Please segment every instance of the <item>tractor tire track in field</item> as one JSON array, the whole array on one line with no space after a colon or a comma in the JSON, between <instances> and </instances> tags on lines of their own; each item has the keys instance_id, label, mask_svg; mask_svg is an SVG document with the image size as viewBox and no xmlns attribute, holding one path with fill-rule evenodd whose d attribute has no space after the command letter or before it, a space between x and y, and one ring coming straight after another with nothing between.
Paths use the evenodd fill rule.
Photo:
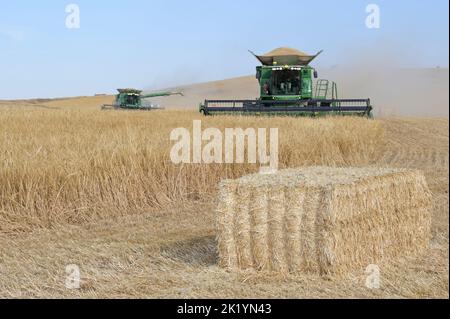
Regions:
<instances>
[{"instance_id":1,"label":"tractor tire track in field","mask_svg":"<svg viewBox=\"0 0 450 319\"><path fill-rule=\"evenodd\" d=\"M412 168L427 170L446 170L448 173L449 155L449 140L448 135L449 123L447 119L439 120L434 119L432 120L404 120L391 119L382 121L384 125L388 139L384 150L377 162L384 165Z\"/></svg>"},{"instance_id":2,"label":"tractor tire track in field","mask_svg":"<svg viewBox=\"0 0 450 319\"><path fill-rule=\"evenodd\" d=\"M428 185L433 195L433 206L432 229L433 238L439 241L441 245L448 246L449 228L448 230L449 216L449 139L448 133L449 129L449 123L448 119L416 119L389 119L382 122L385 128L385 135L387 139L384 151L377 160L377 165L408 168L421 170L424 174L427 180Z\"/></svg>"}]
</instances>

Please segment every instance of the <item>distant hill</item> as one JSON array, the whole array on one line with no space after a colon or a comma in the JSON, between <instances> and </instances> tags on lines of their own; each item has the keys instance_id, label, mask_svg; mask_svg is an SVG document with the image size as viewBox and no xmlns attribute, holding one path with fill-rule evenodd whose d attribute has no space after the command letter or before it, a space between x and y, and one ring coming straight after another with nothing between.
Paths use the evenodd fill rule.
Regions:
<instances>
[{"instance_id":1,"label":"distant hill","mask_svg":"<svg viewBox=\"0 0 450 319\"><path fill-rule=\"evenodd\" d=\"M375 114L385 116L413 116L448 117L449 113L448 105L449 101L449 72L448 68L412 69L384 69L367 67L363 70L359 69L346 69L338 67L331 69L319 70L319 77L329 79L337 82L340 98L371 98L372 102L375 107ZM225 80L169 88L184 91L185 97L176 96L152 99L152 101L168 108L197 108L199 103L206 99L253 99L259 96L259 84L253 75Z\"/></svg>"},{"instance_id":2,"label":"distant hill","mask_svg":"<svg viewBox=\"0 0 450 319\"><path fill-rule=\"evenodd\" d=\"M241 77L217 81L194 84L169 88L167 90L174 90L183 92L184 96L175 96L159 98L152 98L151 101L153 102L169 108L198 108L198 105L206 99L256 99L259 95L259 89L258 82L254 76L244 76L246 77Z\"/></svg>"},{"instance_id":3,"label":"distant hill","mask_svg":"<svg viewBox=\"0 0 450 319\"><path fill-rule=\"evenodd\" d=\"M319 77L334 80L338 84L339 98L370 98L375 108L375 115L384 117L397 116L432 117L449 117L449 68L411 69L381 69L376 67L360 69L347 69L339 67L334 68L319 70ZM185 96L174 96L150 99L151 101L167 108L197 109L199 104L206 99L256 99L259 95L259 85L254 75L223 80L193 84L163 89L172 90L181 90ZM38 99L22 101L0 101L1 105L26 105L30 107L49 107L53 108L78 106L99 107L105 103L112 103L113 96L97 96L60 99ZM145 89L146 93L151 91Z\"/></svg>"}]
</instances>

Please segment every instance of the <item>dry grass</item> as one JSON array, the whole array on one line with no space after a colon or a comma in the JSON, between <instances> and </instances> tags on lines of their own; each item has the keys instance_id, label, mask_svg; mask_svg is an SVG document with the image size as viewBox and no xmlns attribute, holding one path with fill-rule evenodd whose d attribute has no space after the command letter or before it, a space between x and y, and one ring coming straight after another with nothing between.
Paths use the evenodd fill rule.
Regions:
<instances>
[{"instance_id":1,"label":"dry grass","mask_svg":"<svg viewBox=\"0 0 450 319\"><path fill-rule=\"evenodd\" d=\"M310 167L306 168L282 170L273 175L252 174L239 179L221 181L217 211L218 248L221 266L232 270L247 269L276 272L310 272L326 275L338 275L351 272L362 272L368 265L390 263L402 257L422 255L429 247L431 223L431 195L423 175L418 171L412 170L369 168L342 168Z\"/></svg>"},{"instance_id":2,"label":"dry grass","mask_svg":"<svg viewBox=\"0 0 450 319\"><path fill-rule=\"evenodd\" d=\"M202 118L204 127L213 126L222 129L226 127L280 127L280 161L282 167L317 164L328 165L360 165L368 162L382 141L382 130L379 122L356 118L338 119L263 119L230 117L205 119L195 112L172 111L144 113L134 112L101 112L97 109L80 109L40 110L24 108L0 112L0 232L28 231L35 227L49 227L55 224L77 224L103 217L139 213L180 201L203 199L215 194L217 182L222 178L233 178L257 170L256 165L173 165L168 154L173 143L168 139L172 128L192 126L192 120Z\"/></svg>"},{"instance_id":3,"label":"dry grass","mask_svg":"<svg viewBox=\"0 0 450 319\"><path fill-rule=\"evenodd\" d=\"M281 155L283 164L352 166L373 165L415 168L423 170L433 195L431 248L424 257L406 258L381 268L381 289L371 290L365 287L366 274L362 273L342 279L325 278L312 274L267 275L248 272L230 273L218 267L214 222L214 208L208 194L215 193L209 176L237 177L252 172L252 167L191 167L178 168L179 175L193 177L189 182L170 175L171 169L159 162L161 172L151 175L149 159L165 150L156 145L167 146L167 136L172 126L189 126L198 115L190 112L139 113L125 112L101 114L97 108L101 100L82 110L77 100L45 102L44 107L28 104L19 107L16 102L0 108L0 228L0 297L113 298L145 297L215 298L346 298L351 297L380 298L448 298L448 120L399 119L383 121L370 121L346 119L327 120L226 118L206 119L208 125L238 126L283 124ZM83 281L80 290L65 289L65 267L69 264L79 264ZM163 189L171 198L151 196L147 202L140 200L153 189ZM166 185L184 191L172 195ZM165 184L157 185L151 183L158 175ZM147 158L135 154L143 150L147 150ZM131 196L120 194L130 186ZM371 139L380 135L385 137L381 142ZM140 179L132 179L139 172L145 172ZM366 124L371 125L371 131L365 132ZM97 197L108 192L110 197ZM184 189L190 184L190 193ZM104 177L112 173L110 180Z\"/></svg>"}]
</instances>

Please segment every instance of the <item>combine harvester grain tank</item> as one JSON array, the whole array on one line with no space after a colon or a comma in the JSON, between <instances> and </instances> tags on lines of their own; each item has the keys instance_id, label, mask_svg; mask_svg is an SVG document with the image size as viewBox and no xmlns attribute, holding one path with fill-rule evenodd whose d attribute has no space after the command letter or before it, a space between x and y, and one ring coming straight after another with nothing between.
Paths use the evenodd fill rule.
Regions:
<instances>
[{"instance_id":1,"label":"combine harvester grain tank","mask_svg":"<svg viewBox=\"0 0 450 319\"><path fill-rule=\"evenodd\" d=\"M372 117L372 107L369 99L338 99L338 91L336 82L323 79L313 80L318 78L318 72L309 64L323 52L321 51L314 55L310 55L294 49L286 48L278 48L264 55L257 55L250 51L263 65L256 67L256 75L260 88L260 98L253 100L205 100L198 110L205 115L214 115L221 114L291 116L347 115Z\"/></svg>"}]
</instances>

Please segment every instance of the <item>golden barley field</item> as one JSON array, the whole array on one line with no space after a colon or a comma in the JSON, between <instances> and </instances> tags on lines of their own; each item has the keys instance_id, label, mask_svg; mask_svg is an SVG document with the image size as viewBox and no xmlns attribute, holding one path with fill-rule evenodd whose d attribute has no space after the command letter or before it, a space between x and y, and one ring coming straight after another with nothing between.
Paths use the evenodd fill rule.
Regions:
<instances>
[{"instance_id":1,"label":"golden barley field","mask_svg":"<svg viewBox=\"0 0 450 319\"><path fill-rule=\"evenodd\" d=\"M201 119L204 127L216 127L220 129L239 127L269 128L277 126L280 130L280 161L283 168L314 164L333 165L358 165L367 163L375 154L376 148L383 142L383 132L380 123L357 118L328 120L243 118L227 117L202 119L200 114L193 111L117 112L112 111L101 112L97 109L32 110L23 108L0 113L2 132L0 139L1 153L1 231L6 232L26 231L36 227L48 227L57 224L77 224L103 217L118 216L144 212L149 209L165 207L169 204L192 200L201 200L215 194L216 184L223 178L232 178L257 170L259 166L238 164L228 165L187 164L177 165L171 163L170 151L175 142L170 141L170 133L173 128L183 127L191 130L193 119Z\"/></svg>"},{"instance_id":2,"label":"golden barley field","mask_svg":"<svg viewBox=\"0 0 450 319\"><path fill-rule=\"evenodd\" d=\"M220 117L204 118L193 110L171 110L148 112L118 111L100 111L99 106L110 97L60 100L0 102L0 297L113 298L143 297L148 298L205 298L209 297L240 298L300 298L393 297L432 298L448 296L448 119L417 119L397 118L370 120L359 118L294 118ZM279 128L280 168L320 165L343 167L374 166L422 169L433 194L432 243L426 255L393 263L381 269L381 289L371 290L364 285L364 273L338 278L293 274L283 275L242 272L232 273L218 267L214 222L214 199L219 181L224 178L235 178L258 170L257 165L245 164L173 164L170 159L170 133L173 128L184 127L190 130L195 119L202 119L202 127ZM82 282L80 289L70 290L65 287L66 265L75 264L80 267Z\"/></svg>"}]
</instances>

